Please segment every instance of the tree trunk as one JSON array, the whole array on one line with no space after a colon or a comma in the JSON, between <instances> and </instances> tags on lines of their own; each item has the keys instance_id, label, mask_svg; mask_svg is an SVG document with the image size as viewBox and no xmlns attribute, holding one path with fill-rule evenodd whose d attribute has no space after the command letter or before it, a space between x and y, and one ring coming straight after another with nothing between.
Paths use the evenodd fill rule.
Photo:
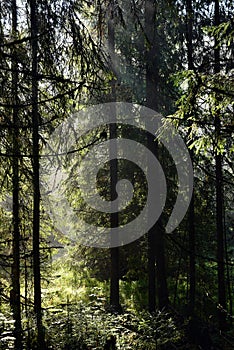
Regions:
<instances>
[{"instance_id":1,"label":"tree trunk","mask_svg":"<svg viewBox=\"0 0 234 350\"><path fill-rule=\"evenodd\" d=\"M34 283L34 311L36 315L38 338L38 345L39 349L44 349L44 338L42 322L41 292L41 283L40 260L40 197L39 174L39 134L38 101L38 77L37 79L38 71L38 39L37 6L36 0L30 0L31 12L31 29L32 67L32 115L33 137L33 261Z\"/></svg>"},{"instance_id":2,"label":"tree trunk","mask_svg":"<svg viewBox=\"0 0 234 350\"><path fill-rule=\"evenodd\" d=\"M115 311L120 312L121 308L119 300L119 247L115 247L110 249L111 257L111 266L110 289L110 302L111 308ZM115 63L115 40L114 17L114 4L111 0L109 11L108 30L108 47L111 60L111 64L114 69ZM110 156L116 158L110 161L110 196L112 202L116 197L116 190L115 190L118 179L117 175L118 169L117 152L116 148L111 147L110 152ZM111 228L118 227L118 212L110 214L110 224ZM110 133L110 139L117 139L117 124L111 124L109 129ZM111 101L115 102L116 98L115 80L112 80L111 85ZM110 113L116 113L116 112L114 107Z\"/></svg>"},{"instance_id":3,"label":"tree trunk","mask_svg":"<svg viewBox=\"0 0 234 350\"><path fill-rule=\"evenodd\" d=\"M188 222L189 236L189 293L188 314L192 317L194 314L195 303L196 289L196 262L195 258L196 254L195 247L195 227L194 220L195 222L194 213L194 192L192 196L189 209L188 218L189 224ZM192 0L186 0L187 26L187 50L188 70L194 70L193 63L193 45L192 41L193 21L193 17ZM190 150L190 156L192 163L194 158L193 150Z\"/></svg>"},{"instance_id":4,"label":"tree trunk","mask_svg":"<svg viewBox=\"0 0 234 350\"><path fill-rule=\"evenodd\" d=\"M165 261L164 233L160 220L148 231L148 307L150 312L154 312L156 307L156 282L155 277L157 277L157 291L159 308L162 308L168 305L168 295L166 275ZM158 60L159 54L157 44L156 17L157 13L156 6L156 1L152 0L145 0L145 31L147 43L146 44L146 106L157 111L159 106L159 73ZM148 147L157 157L158 153L158 146L152 135L148 135Z\"/></svg>"},{"instance_id":5,"label":"tree trunk","mask_svg":"<svg viewBox=\"0 0 234 350\"><path fill-rule=\"evenodd\" d=\"M19 224L20 226L19 209L19 136L19 132L18 103L19 105L18 96L18 65L17 52L14 47L12 50L12 91L13 113L13 160L12 164L13 168L13 175L12 179L13 191L13 252L12 277L11 305L15 322L14 332L15 342L15 348L20 350L22 347L22 337L21 316L20 293L20 231ZM12 33L14 38L17 38L17 5L16 0L12 0Z\"/></svg>"},{"instance_id":6,"label":"tree trunk","mask_svg":"<svg viewBox=\"0 0 234 350\"><path fill-rule=\"evenodd\" d=\"M220 330L225 330L226 326L226 296L225 273L224 250L224 231L223 214L224 210L223 205L223 194L222 171L222 156L219 151L218 146L218 142L220 137L221 129L221 124L219 110L217 110L215 114L215 134L216 138L215 153L215 164L216 186L216 219L217 241L217 249L218 271L218 301L219 305L218 314L219 326ZM214 73L217 74L220 72L220 51L217 40L215 40L214 58L215 62L214 69ZM215 14L214 23L217 27L220 23L220 17L219 0L215 0ZM218 101L218 95L217 98Z\"/></svg>"},{"instance_id":7,"label":"tree trunk","mask_svg":"<svg viewBox=\"0 0 234 350\"><path fill-rule=\"evenodd\" d=\"M110 293L110 302L111 308L115 311L120 312L121 308L119 300L119 247L111 248L111 270ZM111 202L116 198L116 191L115 191L117 180L117 176L118 166L117 159L115 159L110 161L110 170ZM118 212L113 212L115 213L111 213L111 228L118 227ZM110 126L110 139L116 139L117 135L117 128L115 123ZM112 153L116 153L116 148L115 150L111 150L112 155L115 155Z\"/></svg>"}]
</instances>

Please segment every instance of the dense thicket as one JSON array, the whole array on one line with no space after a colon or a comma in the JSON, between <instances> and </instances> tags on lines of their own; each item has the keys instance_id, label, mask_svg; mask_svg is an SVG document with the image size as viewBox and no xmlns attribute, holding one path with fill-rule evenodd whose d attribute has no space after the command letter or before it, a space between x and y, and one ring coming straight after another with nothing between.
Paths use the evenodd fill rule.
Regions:
<instances>
[{"instance_id":1,"label":"dense thicket","mask_svg":"<svg viewBox=\"0 0 234 350\"><path fill-rule=\"evenodd\" d=\"M85 1L3 0L0 4L0 160L0 349L207 349L231 349L234 343L233 324L234 243L233 228L233 145L234 49L233 2L228 0L201 1L109 0ZM64 183L67 199L88 222L102 223L107 227L125 224L137 216L144 206L148 194L144 175L137 165L122 159L105 165L98 173L97 186L100 193L107 200L115 199L114 185L118 179L127 178L134 186L134 196L129 206L119 214L99 214L87 207L82 198L76 179L83 157L98 143L114 137L133 139L151 149L161 162L167 181L167 201L162 215L156 225L145 235L129 245L112 249L84 247L62 233L41 196L40 164L53 131L72 114L91 105L112 101L132 102L152 108L163 115L166 124L172 122L188 146L194 169L194 192L188 213L173 234L165 234L165 227L175 202L177 193L177 172L169 153L161 144L145 133L127 125L102 126L85 134L76 141L76 161L57 157L51 161L71 169L69 181Z\"/></svg>"}]
</instances>

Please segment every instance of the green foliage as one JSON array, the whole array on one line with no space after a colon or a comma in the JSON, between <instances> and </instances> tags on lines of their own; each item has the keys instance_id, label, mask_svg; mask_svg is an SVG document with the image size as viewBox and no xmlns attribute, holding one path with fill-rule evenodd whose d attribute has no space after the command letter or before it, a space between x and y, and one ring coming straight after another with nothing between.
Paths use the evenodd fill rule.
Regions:
<instances>
[{"instance_id":1,"label":"green foliage","mask_svg":"<svg viewBox=\"0 0 234 350\"><path fill-rule=\"evenodd\" d=\"M91 349L102 350L106 342L111 336L115 338L117 349L145 349L152 350L156 348L161 349L170 348L170 344L175 343L181 339L182 334L177 328L172 318L165 312L157 312L153 315L146 312L134 313L136 312L125 312L122 314L112 314L107 312L104 307L103 300L94 296L94 300L88 305L82 303L75 305L64 305L63 309L56 310L47 314L46 318L47 322L47 334L49 349Z\"/></svg>"},{"instance_id":2,"label":"green foliage","mask_svg":"<svg viewBox=\"0 0 234 350\"><path fill-rule=\"evenodd\" d=\"M230 47L234 42L234 25L233 20L228 20L230 21L226 21L217 26L204 27L204 32L211 36L211 37L215 37L218 43L218 46L225 45L229 46Z\"/></svg>"},{"instance_id":3,"label":"green foliage","mask_svg":"<svg viewBox=\"0 0 234 350\"><path fill-rule=\"evenodd\" d=\"M231 70L227 75L223 72L216 74L208 74L200 73L188 70L176 73L173 77L175 87L179 90L180 96L177 102L177 111L170 117L175 120L175 124L180 127L187 136L189 148L194 149L197 154L204 154L207 158L216 151L222 154L225 152L232 153L232 147L230 143L230 138L232 134L233 124L232 118L234 85L233 80L233 73ZM214 132L214 122L217 115L219 116L221 125L221 134L217 136Z\"/></svg>"},{"instance_id":4,"label":"green foliage","mask_svg":"<svg viewBox=\"0 0 234 350\"><path fill-rule=\"evenodd\" d=\"M15 339L13 335L14 323L14 319L13 321L12 315L5 313L0 313L0 350L7 350L14 349L14 339Z\"/></svg>"},{"instance_id":5,"label":"green foliage","mask_svg":"<svg viewBox=\"0 0 234 350\"><path fill-rule=\"evenodd\" d=\"M234 148L232 140L233 134L234 83L233 70L233 6L229 0L220 1L222 24L213 27L213 1L193 1L193 60L194 70L187 70L186 25L186 2L161 1L157 2L156 24L157 29L156 48L157 62L149 62L158 69L158 109L164 115L171 114L167 120L173 120L193 153L195 181L196 283L196 299L195 312L208 323L212 321L217 328L217 281L214 154L222 154L225 218L226 269L228 302L228 315L232 313L233 295L233 197L232 193L233 173L232 164ZM42 292L45 332L49 349L67 350L78 349L103 349L107 341L115 337L117 349L173 349L183 337L183 331L177 328L174 319L165 312L156 312L153 316L146 312L148 299L147 243L145 237L132 244L120 249L120 301L125 311L118 315L110 312L108 297L110 286L110 251L74 245L53 226L46 208L42 206L40 239L42 276ZM111 98L112 82L116 82L116 100L135 101L145 105L146 87L145 70L146 52L152 47L145 33L144 1L119 0L114 2L116 62L112 68L106 49L107 29L110 1L69 1L38 1L39 45L39 73L37 77L39 88L40 146L46 144L53 131L69 114L84 108L87 104L108 102ZM17 43L12 42L11 19L11 2L5 0L0 3L1 51L0 134L1 138L0 257L0 350L13 349L13 334L14 322L9 312L11 281L12 247L12 219L11 215L12 169L11 157L5 156L12 153L12 51L16 53L19 66L19 77L18 86L20 105L18 115L20 127L18 147L22 156L19 161L20 191L20 252L22 323L25 344L29 350L37 348L37 330L33 307L32 184L32 160L30 155L32 149L31 116L31 54L30 31L27 2L18 1L19 21L16 35ZM170 301L181 314L187 314L189 283L189 271L188 216L173 235L166 237L167 267ZM76 176L82 159L90 149L87 145L102 142L101 133L105 130L109 136L107 128L103 127L91 131L77 141L76 163L67 157L63 168L71 167L71 175L67 181L66 194L72 206L77 207L88 222L94 220L100 224L110 225L109 215L101 215L88 208L82 200ZM134 165L119 160L119 178L128 178L134 185L133 202L118 216L121 224L131 221L144 206L147 190L141 171ZM167 182L170 208L164 206L168 217L175 202L177 190L177 178L174 166L166 153L162 151L158 159L165 167ZM97 185L99 192L106 200L110 199L108 180L109 163L98 174ZM136 129L125 126L118 126L118 137L132 138L146 145L145 136ZM214 73L214 44L220 51L221 68L219 73ZM215 134L214 121L218 115L220 122L220 135ZM61 250L50 248L58 243L64 246L71 245ZM66 214L60 208L62 221ZM186 349L196 348L189 344Z\"/></svg>"}]
</instances>

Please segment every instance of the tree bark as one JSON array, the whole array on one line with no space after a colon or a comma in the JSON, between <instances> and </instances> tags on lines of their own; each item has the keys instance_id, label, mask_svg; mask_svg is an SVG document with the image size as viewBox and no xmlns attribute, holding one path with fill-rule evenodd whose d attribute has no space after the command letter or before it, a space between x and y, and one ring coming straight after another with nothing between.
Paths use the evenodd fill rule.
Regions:
<instances>
[{"instance_id":1,"label":"tree bark","mask_svg":"<svg viewBox=\"0 0 234 350\"><path fill-rule=\"evenodd\" d=\"M189 209L188 218L189 224L188 222L189 236L189 291L188 314L193 317L194 313L195 303L196 289L196 258L195 260L196 255L195 242L196 244L195 235L195 225L194 220L195 222L194 205L194 192L192 196ZM192 41L193 23L193 17L192 0L186 0L187 26L187 53L188 67L189 71L194 69L193 62L193 45ZM190 150L190 156L192 163L194 158L193 150Z\"/></svg>"},{"instance_id":2,"label":"tree bark","mask_svg":"<svg viewBox=\"0 0 234 350\"><path fill-rule=\"evenodd\" d=\"M33 139L33 261L34 283L34 311L36 315L37 327L38 345L39 349L44 349L45 346L44 341L44 336L42 322L41 290L41 282L40 259L40 194L39 171L39 123L38 100L38 29L37 6L37 0L30 0L31 14L31 34L32 64L32 117Z\"/></svg>"},{"instance_id":3,"label":"tree bark","mask_svg":"<svg viewBox=\"0 0 234 350\"><path fill-rule=\"evenodd\" d=\"M215 165L216 187L216 220L217 242L217 249L218 271L218 303L219 301L218 316L219 326L220 330L226 330L226 295L225 272L224 249L224 226L223 217L224 213L223 200L223 194L222 171L222 156L219 151L218 142L220 137L221 131L221 124L219 110L217 110L215 114L215 121L214 119L215 129L216 142L215 149ZM214 73L217 74L220 72L220 50L217 44L218 44L217 39L215 39L214 58L215 61L214 66ZM219 0L215 0L215 6L214 25L217 26L220 24L220 15ZM218 95L216 98L218 99Z\"/></svg>"},{"instance_id":4,"label":"tree bark","mask_svg":"<svg viewBox=\"0 0 234 350\"><path fill-rule=\"evenodd\" d=\"M110 302L111 308L115 311L120 312L121 308L119 300L119 247L111 248L111 270L110 293ZM111 202L116 198L116 193L115 189L118 180L117 177L118 166L117 159L110 160L110 170ZM118 227L118 212L113 212L115 213L111 213L111 228ZM115 123L110 126L110 139L117 139L117 127ZM116 150L111 149L111 154L116 153Z\"/></svg>"},{"instance_id":5,"label":"tree bark","mask_svg":"<svg viewBox=\"0 0 234 350\"><path fill-rule=\"evenodd\" d=\"M150 312L154 312L156 308L156 276L157 278L157 285L158 305L160 309L168 305L168 295L166 275L165 260L164 233L160 218L157 223L149 230L148 235L148 307ZM145 22L146 46L146 106L157 111L159 107L159 67L158 65L159 49L156 27L157 5L155 0L145 0ZM148 135L148 147L157 157L158 153L158 146L152 135Z\"/></svg>"},{"instance_id":6,"label":"tree bark","mask_svg":"<svg viewBox=\"0 0 234 350\"><path fill-rule=\"evenodd\" d=\"M111 266L110 289L110 302L111 308L115 311L120 312L121 308L119 300L119 247L115 247L110 249L111 259ZM115 68L115 40L114 17L114 3L115 2L111 1L109 7L108 34L108 47L111 60L111 65ZM115 190L118 179L117 175L118 171L117 149L112 147L111 146L110 152L110 156L116 158L110 161L110 198L112 202L116 197L116 190ZM111 228L118 227L118 211L110 214L110 224ZM114 123L110 125L110 139L117 139L117 124ZM112 80L111 85L111 101L116 102L116 97L115 80ZM110 113L116 113L114 106Z\"/></svg>"},{"instance_id":7,"label":"tree bark","mask_svg":"<svg viewBox=\"0 0 234 350\"><path fill-rule=\"evenodd\" d=\"M11 301L11 305L15 322L14 330L15 344L15 348L21 350L22 348L22 335L21 316L20 293L20 227L19 204L19 134L19 126L18 107L19 103L18 98L18 66L17 51L13 46L12 53L12 81L13 127L13 159L12 163L13 171L12 183L13 189L13 250L12 279ZM17 39L17 5L16 0L12 0L12 31L13 37Z\"/></svg>"}]
</instances>

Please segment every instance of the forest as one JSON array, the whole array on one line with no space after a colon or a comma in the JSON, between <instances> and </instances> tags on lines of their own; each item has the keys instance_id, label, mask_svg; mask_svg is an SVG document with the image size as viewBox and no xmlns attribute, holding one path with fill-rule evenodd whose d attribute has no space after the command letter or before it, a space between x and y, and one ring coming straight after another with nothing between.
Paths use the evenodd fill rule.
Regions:
<instances>
[{"instance_id":1,"label":"forest","mask_svg":"<svg viewBox=\"0 0 234 350\"><path fill-rule=\"evenodd\" d=\"M157 350L230 350L234 348L234 224L233 198L234 66L234 2L230 0L0 0L0 7L0 305L0 350L92 350L122 349ZM156 124L150 124L151 117L156 119ZM156 166L157 172L151 171L151 166Z\"/></svg>"}]
</instances>

